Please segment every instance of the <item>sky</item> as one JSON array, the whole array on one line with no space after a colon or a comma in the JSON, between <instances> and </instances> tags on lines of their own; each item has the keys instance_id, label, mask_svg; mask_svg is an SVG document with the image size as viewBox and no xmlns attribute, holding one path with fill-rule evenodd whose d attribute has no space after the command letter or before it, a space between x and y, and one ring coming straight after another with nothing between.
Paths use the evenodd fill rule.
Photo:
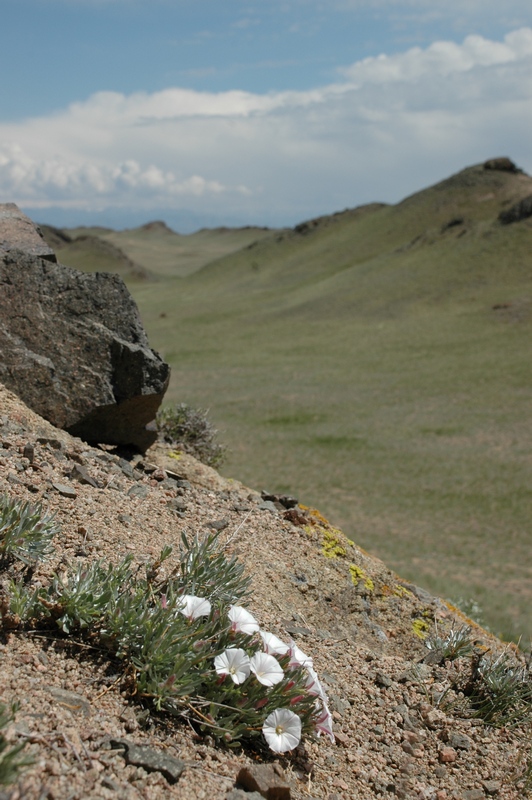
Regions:
<instances>
[{"instance_id":1,"label":"sky","mask_svg":"<svg viewBox=\"0 0 532 800\"><path fill-rule=\"evenodd\" d=\"M62 226L101 224L123 229L159 218L183 234L204 226L256 224L279 228L372 201L393 202L488 158L507 155L529 174L532 170L532 5L526 0L172 0L2 0L2 45L0 52L0 202L15 202L36 221Z\"/></svg>"}]
</instances>

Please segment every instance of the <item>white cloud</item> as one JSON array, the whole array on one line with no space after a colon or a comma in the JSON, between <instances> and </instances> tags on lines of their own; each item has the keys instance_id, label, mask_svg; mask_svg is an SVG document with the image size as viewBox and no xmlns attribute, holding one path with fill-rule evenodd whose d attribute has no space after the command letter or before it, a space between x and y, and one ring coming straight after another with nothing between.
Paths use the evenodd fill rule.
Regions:
<instances>
[{"instance_id":1,"label":"white cloud","mask_svg":"<svg viewBox=\"0 0 532 800\"><path fill-rule=\"evenodd\" d=\"M240 91L210 93L174 88L152 93L100 92L53 115L0 126L0 199L32 207L56 206L90 208L96 204L137 208L184 208L278 224L374 199L394 200L464 166L501 153L513 157L524 169L530 169L529 133L532 126L532 29L512 31L498 43L473 34L460 43L436 42L424 49L414 48L396 55L371 57L343 69L335 83L307 91L258 94Z\"/></svg>"}]
</instances>

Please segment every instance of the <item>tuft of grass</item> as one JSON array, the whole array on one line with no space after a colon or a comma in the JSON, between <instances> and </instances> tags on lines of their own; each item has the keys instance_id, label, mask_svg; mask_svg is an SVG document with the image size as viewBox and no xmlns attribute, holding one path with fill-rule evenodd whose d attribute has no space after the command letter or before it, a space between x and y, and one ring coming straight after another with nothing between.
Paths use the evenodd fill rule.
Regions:
<instances>
[{"instance_id":1,"label":"tuft of grass","mask_svg":"<svg viewBox=\"0 0 532 800\"><path fill-rule=\"evenodd\" d=\"M440 634L437 629L428 635L424 642L426 648L439 659L440 663L446 660L454 660L458 658L470 656L474 654L475 648L471 638L471 627L467 625L463 625L457 628L453 626L449 632L445 635Z\"/></svg>"},{"instance_id":2,"label":"tuft of grass","mask_svg":"<svg viewBox=\"0 0 532 800\"><path fill-rule=\"evenodd\" d=\"M33 566L39 561L47 557L52 552L51 541L58 529L53 517L42 513L42 508L38 505L33 505L14 500L3 494L0 498L0 565L5 567L8 562L14 559L18 559L28 566Z\"/></svg>"},{"instance_id":3,"label":"tuft of grass","mask_svg":"<svg viewBox=\"0 0 532 800\"><path fill-rule=\"evenodd\" d=\"M157 427L161 437L172 446L181 448L209 466L218 467L224 459L226 454L226 448L216 441L217 431L208 419L208 411L197 408L193 408L185 403L179 403L171 407L165 407L157 413Z\"/></svg>"},{"instance_id":4,"label":"tuft of grass","mask_svg":"<svg viewBox=\"0 0 532 800\"><path fill-rule=\"evenodd\" d=\"M499 727L514 727L532 722L532 677L529 667L519 662L507 650L499 655L485 654L473 659L473 670L468 692L470 701L476 716L480 718L487 724Z\"/></svg>"},{"instance_id":5,"label":"tuft of grass","mask_svg":"<svg viewBox=\"0 0 532 800\"><path fill-rule=\"evenodd\" d=\"M2 731L13 719L16 708L14 705L9 712L4 705L0 703L0 785L6 785L11 784L15 780L22 769L32 763L32 759L28 757L21 757L20 754L26 744L10 745L5 738Z\"/></svg>"}]
</instances>

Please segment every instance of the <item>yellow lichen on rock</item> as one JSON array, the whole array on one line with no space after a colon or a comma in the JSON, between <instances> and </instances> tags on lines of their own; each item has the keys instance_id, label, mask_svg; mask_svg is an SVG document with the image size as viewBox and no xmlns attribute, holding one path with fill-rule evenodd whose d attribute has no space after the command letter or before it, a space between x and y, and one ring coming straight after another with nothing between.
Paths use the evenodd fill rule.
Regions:
<instances>
[{"instance_id":1,"label":"yellow lichen on rock","mask_svg":"<svg viewBox=\"0 0 532 800\"><path fill-rule=\"evenodd\" d=\"M372 579L368 576L366 574L364 570L358 566L354 564L350 564L349 569L350 574L353 585L357 586L361 580L362 582L363 580L365 588L370 592L373 592L375 587Z\"/></svg>"},{"instance_id":2,"label":"yellow lichen on rock","mask_svg":"<svg viewBox=\"0 0 532 800\"><path fill-rule=\"evenodd\" d=\"M421 639L425 639L427 637L430 627L429 623L425 620L421 618L418 618L412 621L412 629L415 635Z\"/></svg>"}]
</instances>

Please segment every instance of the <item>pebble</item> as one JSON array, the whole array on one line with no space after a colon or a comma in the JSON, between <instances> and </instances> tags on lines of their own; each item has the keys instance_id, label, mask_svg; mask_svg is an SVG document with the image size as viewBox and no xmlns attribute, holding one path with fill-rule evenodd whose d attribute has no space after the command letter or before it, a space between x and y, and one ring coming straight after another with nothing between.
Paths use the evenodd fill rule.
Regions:
<instances>
[{"instance_id":1,"label":"pebble","mask_svg":"<svg viewBox=\"0 0 532 800\"><path fill-rule=\"evenodd\" d=\"M149 488L142 484L136 484L129 489L127 493L129 497L135 497L141 499L143 499L147 497L149 493Z\"/></svg>"},{"instance_id":2,"label":"pebble","mask_svg":"<svg viewBox=\"0 0 532 800\"><path fill-rule=\"evenodd\" d=\"M501 782L496 780L487 780L481 782L482 787L488 795L497 795L501 787Z\"/></svg>"},{"instance_id":3,"label":"pebble","mask_svg":"<svg viewBox=\"0 0 532 800\"><path fill-rule=\"evenodd\" d=\"M460 749L469 750L473 744L472 740L466 735L455 732L451 732L448 736L447 742L455 749Z\"/></svg>"},{"instance_id":4,"label":"pebble","mask_svg":"<svg viewBox=\"0 0 532 800\"><path fill-rule=\"evenodd\" d=\"M74 500L77 496L76 490L69 486L61 483L53 482L52 484L53 488L63 496Z\"/></svg>"},{"instance_id":5,"label":"pebble","mask_svg":"<svg viewBox=\"0 0 532 800\"><path fill-rule=\"evenodd\" d=\"M451 747L443 747L439 752L439 761L442 763L451 763L457 760L457 753L455 749Z\"/></svg>"}]
</instances>

